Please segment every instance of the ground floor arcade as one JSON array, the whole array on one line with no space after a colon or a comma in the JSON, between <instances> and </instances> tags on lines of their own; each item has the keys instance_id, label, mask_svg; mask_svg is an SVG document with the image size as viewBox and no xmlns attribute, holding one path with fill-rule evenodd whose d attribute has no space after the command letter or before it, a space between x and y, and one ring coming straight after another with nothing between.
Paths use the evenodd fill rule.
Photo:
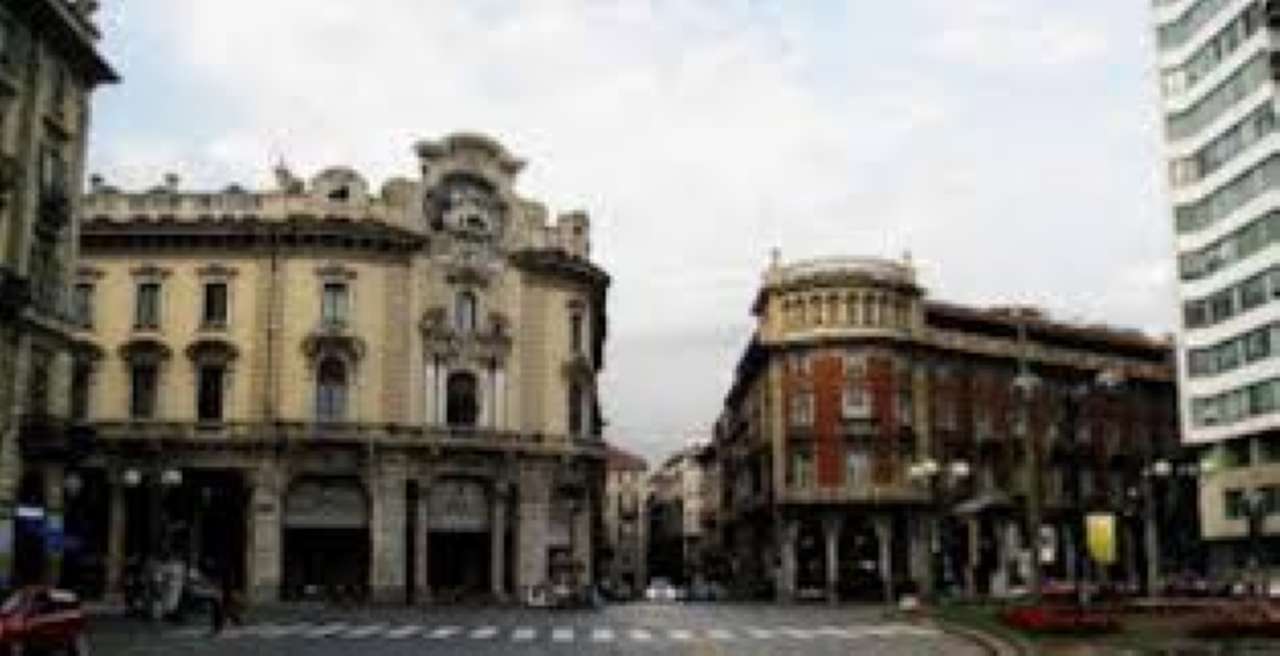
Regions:
<instances>
[{"instance_id":1,"label":"ground floor arcade","mask_svg":"<svg viewBox=\"0 0 1280 656\"><path fill-rule=\"evenodd\" d=\"M347 450L301 453L219 453L195 451L164 454L104 454L87 458L75 466L27 463L21 518L15 520L14 573L19 580L54 580L94 597L121 592L129 568L152 558L177 559L227 581L256 601L343 597L409 603L521 597L552 582L587 583L592 572L593 514L598 506L598 460L590 456L499 455Z\"/></svg>"}]
</instances>

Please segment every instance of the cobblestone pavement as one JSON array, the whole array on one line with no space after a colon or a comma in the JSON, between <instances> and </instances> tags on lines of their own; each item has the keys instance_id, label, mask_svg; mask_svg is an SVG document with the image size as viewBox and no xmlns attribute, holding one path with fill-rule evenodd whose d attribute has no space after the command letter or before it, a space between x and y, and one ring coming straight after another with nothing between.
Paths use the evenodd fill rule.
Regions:
<instances>
[{"instance_id":1,"label":"cobblestone pavement","mask_svg":"<svg viewBox=\"0 0 1280 656\"><path fill-rule=\"evenodd\" d=\"M285 608L254 614L243 627L232 628L211 638L206 624L152 625L133 620L98 618L91 625L91 639L95 655L138 654L406 654L502 654L506 656L581 653L622 654L789 654L793 655L862 654L984 654L977 645L925 625L885 619L882 609L749 605L682 605L628 604L592 611L562 611L514 609L366 609L347 611L291 609Z\"/></svg>"}]
</instances>

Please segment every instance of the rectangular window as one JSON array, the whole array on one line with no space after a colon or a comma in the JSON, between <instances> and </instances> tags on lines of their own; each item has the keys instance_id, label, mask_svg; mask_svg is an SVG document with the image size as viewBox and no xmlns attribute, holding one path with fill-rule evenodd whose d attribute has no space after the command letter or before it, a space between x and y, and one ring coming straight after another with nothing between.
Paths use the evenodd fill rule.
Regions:
<instances>
[{"instance_id":1,"label":"rectangular window","mask_svg":"<svg viewBox=\"0 0 1280 656\"><path fill-rule=\"evenodd\" d=\"M1259 438L1260 442L1260 455L1263 463L1280 463L1280 435L1274 434L1269 434Z\"/></svg>"},{"instance_id":2,"label":"rectangular window","mask_svg":"<svg viewBox=\"0 0 1280 656\"><path fill-rule=\"evenodd\" d=\"M327 324L338 325L346 325L348 316L348 289L345 283L328 282L324 284L322 295L322 321Z\"/></svg>"},{"instance_id":3,"label":"rectangular window","mask_svg":"<svg viewBox=\"0 0 1280 656\"><path fill-rule=\"evenodd\" d=\"M1280 486L1272 485L1260 487L1256 490L1260 497L1261 507L1264 516L1269 515L1280 514Z\"/></svg>"},{"instance_id":4,"label":"rectangular window","mask_svg":"<svg viewBox=\"0 0 1280 656\"><path fill-rule=\"evenodd\" d=\"M813 393L809 391L797 391L792 394L791 399L790 414L791 424L794 426L811 426L813 422L814 406L814 400Z\"/></svg>"},{"instance_id":5,"label":"rectangular window","mask_svg":"<svg viewBox=\"0 0 1280 656\"><path fill-rule=\"evenodd\" d=\"M793 452L792 483L794 487L802 489L808 488L812 486L813 476L813 463L812 454L806 449L800 449Z\"/></svg>"},{"instance_id":6,"label":"rectangular window","mask_svg":"<svg viewBox=\"0 0 1280 656\"><path fill-rule=\"evenodd\" d=\"M26 414L45 415L49 413L50 407L50 377L53 360L53 353L44 348L32 347L30 351L29 374L26 382L27 388L27 403Z\"/></svg>"},{"instance_id":7,"label":"rectangular window","mask_svg":"<svg viewBox=\"0 0 1280 656\"><path fill-rule=\"evenodd\" d=\"M1226 519L1241 519L1245 516L1244 499L1244 494L1242 490L1236 489L1224 490L1224 515Z\"/></svg>"},{"instance_id":8,"label":"rectangular window","mask_svg":"<svg viewBox=\"0 0 1280 656\"><path fill-rule=\"evenodd\" d=\"M870 464L868 456L865 452L859 451L846 451L845 474L845 485L851 487L855 487L870 484Z\"/></svg>"},{"instance_id":9,"label":"rectangular window","mask_svg":"<svg viewBox=\"0 0 1280 656\"><path fill-rule=\"evenodd\" d=\"M202 316L202 326L208 328L222 328L226 326L228 321L228 285L224 282L212 282L204 284L204 290Z\"/></svg>"},{"instance_id":10,"label":"rectangular window","mask_svg":"<svg viewBox=\"0 0 1280 656\"><path fill-rule=\"evenodd\" d=\"M159 327L160 306L160 284L156 282L139 283L136 289L135 310L135 328L150 329L155 329Z\"/></svg>"},{"instance_id":11,"label":"rectangular window","mask_svg":"<svg viewBox=\"0 0 1280 656\"><path fill-rule=\"evenodd\" d=\"M149 419L154 418L156 409L157 376L156 366L152 364L135 364L131 370L130 417L136 419Z\"/></svg>"},{"instance_id":12,"label":"rectangular window","mask_svg":"<svg viewBox=\"0 0 1280 656\"><path fill-rule=\"evenodd\" d=\"M571 353L579 353L583 352L583 317L581 312L575 311L570 314L570 347Z\"/></svg>"},{"instance_id":13,"label":"rectangular window","mask_svg":"<svg viewBox=\"0 0 1280 656\"><path fill-rule=\"evenodd\" d=\"M1251 447L1249 439L1243 438L1227 442L1224 446L1225 449L1224 466L1229 467L1248 467L1251 463Z\"/></svg>"},{"instance_id":14,"label":"rectangular window","mask_svg":"<svg viewBox=\"0 0 1280 656\"><path fill-rule=\"evenodd\" d=\"M94 321L94 315L93 298L95 289L94 285L86 283L77 283L73 289L72 306L72 318L76 326L83 328L92 328Z\"/></svg>"},{"instance_id":15,"label":"rectangular window","mask_svg":"<svg viewBox=\"0 0 1280 656\"><path fill-rule=\"evenodd\" d=\"M1267 299L1267 291L1266 287L1267 277L1265 274L1256 276L1246 281L1241 287L1241 304L1243 310L1248 310L1265 303Z\"/></svg>"},{"instance_id":16,"label":"rectangular window","mask_svg":"<svg viewBox=\"0 0 1280 656\"><path fill-rule=\"evenodd\" d=\"M53 144L47 144L41 149L40 174L40 189L42 198L47 199L64 196L68 192L67 181L66 165L61 153L61 148Z\"/></svg>"},{"instance_id":17,"label":"rectangular window","mask_svg":"<svg viewBox=\"0 0 1280 656\"><path fill-rule=\"evenodd\" d=\"M1269 384L1252 385L1248 390L1249 394L1249 414L1254 415L1267 414L1273 412L1276 408L1276 400L1274 396L1274 388Z\"/></svg>"},{"instance_id":18,"label":"rectangular window","mask_svg":"<svg viewBox=\"0 0 1280 656\"><path fill-rule=\"evenodd\" d=\"M862 381L847 382L842 391L842 417L847 420L852 419L868 418L870 414L870 406Z\"/></svg>"},{"instance_id":19,"label":"rectangular window","mask_svg":"<svg viewBox=\"0 0 1280 656\"><path fill-rule=\"evenodd\" d=\"M225 367L217 365L204 365L199 368L198 375L198 397L197 402L198 420L203 421L219 421L223 420Z\"/></svg>"},{"instance_id":20,"label":"rectangular window","mask_svg":"<svg viewBox=\"0 0 1280 656\"><path fill-rule=\"evenodd\" d=\"M86 362L78 360L73 364L71 394L71 416L73 420L82 421L89 419L90 399L90 389L92 377L92 371L90 365Z\"/></svg>"},{"instance_id":21,"label":"rectangular window","mask_svg":"<svg viewBox=\"0 0 1280 656\"><path fill-rule=\"evenodd\" d=\"M1266 327L1248 334L1244 338L1246 361L1251 362L1269 357L1270 353L1270 340L1271 332L1270 327Z\"/></svg>"}]
</instances>

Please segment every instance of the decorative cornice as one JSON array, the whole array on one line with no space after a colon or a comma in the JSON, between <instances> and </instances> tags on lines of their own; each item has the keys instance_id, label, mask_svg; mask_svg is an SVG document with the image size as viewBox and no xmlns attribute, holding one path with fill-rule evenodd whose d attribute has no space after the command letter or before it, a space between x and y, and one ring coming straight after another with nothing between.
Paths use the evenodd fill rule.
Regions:
<instances>
[{"instance_id":1,"label":"decorative cornice","mask_svg":"<svg viewBox=\"0 0 1280 656\"><path fill-rule=\"evenodd\" d=\"M129 363L157 363L169 360L172 355L172 350L164 343L154 339L146 338L134 338L119 347L118 351L121 358Z\"/></svg>"},{"instance_id":2,"label":"decorative cornice","mask_svg":"<svg viewBox=\"0 0 1280 656\"><path fill-rule=\"evenodd\" d=\"M198 276L205 278L232 278L238 276L238 270L234 268L216 262L199 268L197 271Z\"/></svg>"},{"instance_id":3,"label":"decorative cornice","mask_svg":"<svg viewBox=\"0 0 1280 656\"><path fill-rule=\"evenodd\" d=\"M164 279L170 276L172 272L170 269L161 267L148 263L130 270L131 275L136 278L145 278Z\"/></svg>"},{"instance_id":4,"label":"decorative cornice","mask_svg":"<svg viewBox=\"0 0 1280 656\"><path fill-rule=\"evenodd\" d=\"M190 344L185 350L186 356L194 362L205 363L229 364L237 359L239 355L239 349L231 342L216 338L202 338Z\"/></svg>"},{"instance_id":5,"label":"decorative cornice","mask_svg":"<svg viewBox=\"0 0 1280 656\"><path fill-rule=\"evenodd\" d=\"M357 272L353 269L337 262L330 262L315 269L316 276L327 280L351 281L357 279Z\"/></svg>"}]
</instances>

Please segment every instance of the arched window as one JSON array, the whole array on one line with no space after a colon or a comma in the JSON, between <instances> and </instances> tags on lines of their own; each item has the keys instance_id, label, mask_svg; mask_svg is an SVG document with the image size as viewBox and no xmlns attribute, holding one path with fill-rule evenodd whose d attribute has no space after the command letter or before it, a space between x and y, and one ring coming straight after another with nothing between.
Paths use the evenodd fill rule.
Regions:
<instances>
[{"instance_id":1,"label":"arched window","mask_svg":"<svg viewBox=\"0 0 1280 656\"><path fill-rule=\"evenodd\" d=\"M317 373L316 410L317 418L322 421L340 421L346 418L347 410L347 395L348 379L346 365L337 357L327 357L320 362Z\"/></svg>"},{"instance_id":2,"label":"arched window","mask_svg":"<svg viewBox=\"0 0 1280 656\"><path fill-rule=\"evenodd\" d=\"M446 420L449 426L475 426L479 415L478 388L476 377L468 372L456 372L449 375L447 381L447 414Z\"/></svg>"},{"instance_id":3,"label":"arched window","mask_svg":"<svg viewBox=\"0 0 1280 656\"><path fill-rule=\"evenodd\" d=\"M477 300L475 294L470 291L462 291L457 294L455 305L455 327L459 333L471 333L475 331L477 323Z\"/></svg>"}]
</instances>

